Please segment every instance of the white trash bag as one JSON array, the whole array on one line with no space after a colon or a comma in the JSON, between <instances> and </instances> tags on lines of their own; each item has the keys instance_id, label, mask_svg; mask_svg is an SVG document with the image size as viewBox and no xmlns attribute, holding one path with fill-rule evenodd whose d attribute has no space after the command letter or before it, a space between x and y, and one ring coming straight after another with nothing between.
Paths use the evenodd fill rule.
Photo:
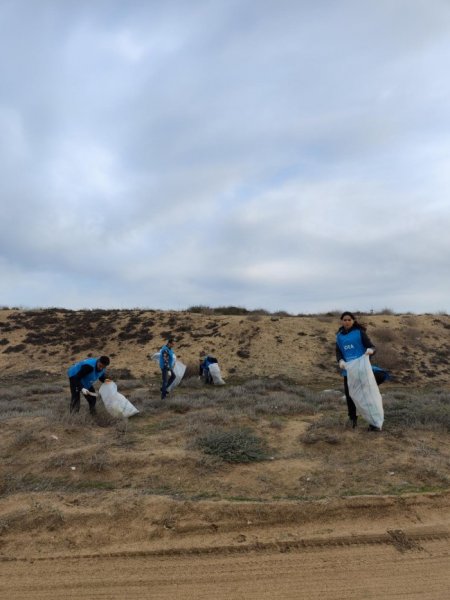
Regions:
<instances>
[{"instance_id":1,"label":"white trash bag","mask_svg":"<svg viewBox=\"0 0 450 600\"><path fill-rule=\"evenodd\" d=\"M222 378L220 370L218 363L211 363L209 366L209 371L211 375L214 385L225 385L225 381Z\"/></svg>"},{"instance_id":2,"label":"white trash bag","mask_svg":"<svg viewBox=\"0 0 450 600\"><path fill-rule=\"evenodd\" d=\"M185 365L181 362L177 360L176 359L174 366L172 370L175 375L175 379L174 380L170 386L168 386L167 391L171 392L176 387L178 386L182 379L185 373L186 369L186 365Z\"/></svg>"},{"instance_id":3,"label":"white trash bag","mask_svg":"<svg viewBox=\"0 0 450 600\"><path fill-rule=\"evenodd\" d=\"M185 373L186 369L186 365L180 361L176 359L176 355L174 353L174 358L175 362L174 366L172 370L175 375L175 379L169 387L168 385L167 391L170 392L174 390L178 386L182 379ZM157 352L152 355L151 359L159 364L160 352Z\"/></svg>"},{"instance_id":4,"label":"white trash bag","mask_svg":"<svg viewBox=\"0 0 450 600\"><path fill-rule=\"evenodd\" d=\"M349 392L359 412L368 423L376 427L381 429L384 421L384 413L382 399L380 392L373 373L368 355L364 355L359 358L345 363L345 367L347 374Z\"/></svg>"},{"instance_id":5,"label":"white trash bag","mask_svg":"<svg viewBox=\"0 0 450 600\"><path fill-rule=\"evenodd\" d=\"M103 383L99 389L99 393L106 409L108 413L114 417L124 417L128 418L140 412L135 408L133 404L126 399L122 394L117 391L117 386L113 381L108 383Z\"/></svg>"}]
</instances>

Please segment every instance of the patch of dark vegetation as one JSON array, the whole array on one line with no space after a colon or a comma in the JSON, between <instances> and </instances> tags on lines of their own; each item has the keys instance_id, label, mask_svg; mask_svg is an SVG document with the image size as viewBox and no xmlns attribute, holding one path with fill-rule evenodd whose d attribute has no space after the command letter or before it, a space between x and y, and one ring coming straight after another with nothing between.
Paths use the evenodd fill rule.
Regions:
<instances>
[{"instance_id":1,"label":"patch of dark vegetation","mask_svg":"<svg viewBox=\"0 0 450 600\"><path fill-rule=\"evenodd\" d=\"M124 330L119 333L117 337L118 341L123 341L134 340L136 337L136 331L132 329L130 330Z\"/></svg>"},{"instance_id":2,"label":"patch of dark vegetation","mask_svg":"<svg viewBox=\"0 0 450 600\"><path fill-rule=\"evenodd\" d=\"M153 338L154 337L152 333L146 330L137 333L135 342L140 345L144 345L150 342Z\"/></svg>"},{"instance_id":3,"label":"patch of dark vegetation","mask_svg":"<svg viewBox=\"0 0 450 600\"><path fill-rule=\"evenodd\" d=\"M7 354L8 353L16 353L21 352L26 349L26 345L22 343L12 346L10 346L3 351L3 353Z\"/></svg>"},{"instance_id":4,"label":"patch of dark vegetation","mask_svg":"<svg viewBox=\"0 0 450 600\"><path fill-rule=\"evenodd\" d=\"M267 445L261 438L256 435L248 428L238 428L229 430L214 430L204 436L197 438L195 445L205 453L219 457L225 462L234 463L246 463L266 460L269 458Z\"/></svg>"}]
</instances>

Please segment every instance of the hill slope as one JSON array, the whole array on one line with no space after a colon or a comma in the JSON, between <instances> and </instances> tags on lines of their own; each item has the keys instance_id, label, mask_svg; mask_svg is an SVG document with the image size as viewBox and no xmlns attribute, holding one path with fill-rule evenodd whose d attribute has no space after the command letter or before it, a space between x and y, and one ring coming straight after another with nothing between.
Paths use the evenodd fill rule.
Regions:
<instances>
[{"instance_id":1,"label":"hill slope","mask_svg":"<svg viewBox=\"0 0 450 600\"><path fill-rule=\"evenodd\" d=\"M157 367L147 358L160 347L170 333L176 337L175 353L195 371L201 352L217 355L224 377L281 376L310 385L340 381L335 366L334 344L339 322L337 315L300 316L240 315L211 315L186 312L168 312L149 310L91 310L71 311L59 309L33 310L26 311L3 309L0 313L0 368L3 374L21 374L35 369L61 375L70 364L89 355L108 354L112 359L112 370L128 369L134 377L157 374ZM378 314L361 317L378 349L375 363L391 370L397 383L421 385L447 382L450 345L450 317L446 315L390 315Z\"/></svg>"}]
</instances>

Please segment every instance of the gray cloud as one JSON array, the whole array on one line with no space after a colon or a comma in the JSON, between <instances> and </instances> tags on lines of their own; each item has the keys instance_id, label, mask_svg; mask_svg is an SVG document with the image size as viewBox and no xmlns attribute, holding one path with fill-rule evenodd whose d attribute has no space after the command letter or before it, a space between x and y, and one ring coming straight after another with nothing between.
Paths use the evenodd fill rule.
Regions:
<instances>
[{"instance_id":1,"label":"gray cloud","mask_svg":"<svg viewBox=\"0 0 450 600\"><path fill-rule=\"evenodd\" d=\"M27 306L183 308L193 304L234 304L302 312L347 307L357 309L384 308L418 311L449 310L449 125L450 6L442 1L357 2L239 1L97 2L18 1L0 6L0 38L2 90L0 96L0 195L2 204L0 263L2 304Z\"/></svg>"}]
</instances>

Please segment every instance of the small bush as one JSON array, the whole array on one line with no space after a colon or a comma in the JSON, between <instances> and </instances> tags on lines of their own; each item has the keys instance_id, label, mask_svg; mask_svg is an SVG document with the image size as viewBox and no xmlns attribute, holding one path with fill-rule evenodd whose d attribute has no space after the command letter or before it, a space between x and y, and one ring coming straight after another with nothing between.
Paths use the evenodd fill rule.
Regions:
<instances>
[{"instance_id":1,"label":"small bush","mask_svg":"<svg viewBox=\"0 0 450 600\"><path fill-rule=\"evenodd\" d=\"M267 447L264 441L247 428L239 428L230 430L217 430L197 439L196 446L208 454L220 457L223 460L230 463L246 463L265 460L268 458Z\"/></svg>"},{"instance_id":2,"label":"small bush","mask_svg":"<svg viewBox=\"0 0 450 600\"><path fill-rule=\"evenodd\" d=\"M396 314L394 310L388 307L386 307L378 311L377 312L376 314L385 315L391 316Z\"/></svg>"},{"instance_id":3,"label":"small bush","mask_svg":"<svg viewBox=\"0 0 450 600\"><path fill-rule=\"evenodd\" d=\"M19 345L11 346L10 346L3 351L3 353L9 353L22 352L24 349L25 351L26 345L24 344L17 344Z\"/></svg>"}]
</instances>

